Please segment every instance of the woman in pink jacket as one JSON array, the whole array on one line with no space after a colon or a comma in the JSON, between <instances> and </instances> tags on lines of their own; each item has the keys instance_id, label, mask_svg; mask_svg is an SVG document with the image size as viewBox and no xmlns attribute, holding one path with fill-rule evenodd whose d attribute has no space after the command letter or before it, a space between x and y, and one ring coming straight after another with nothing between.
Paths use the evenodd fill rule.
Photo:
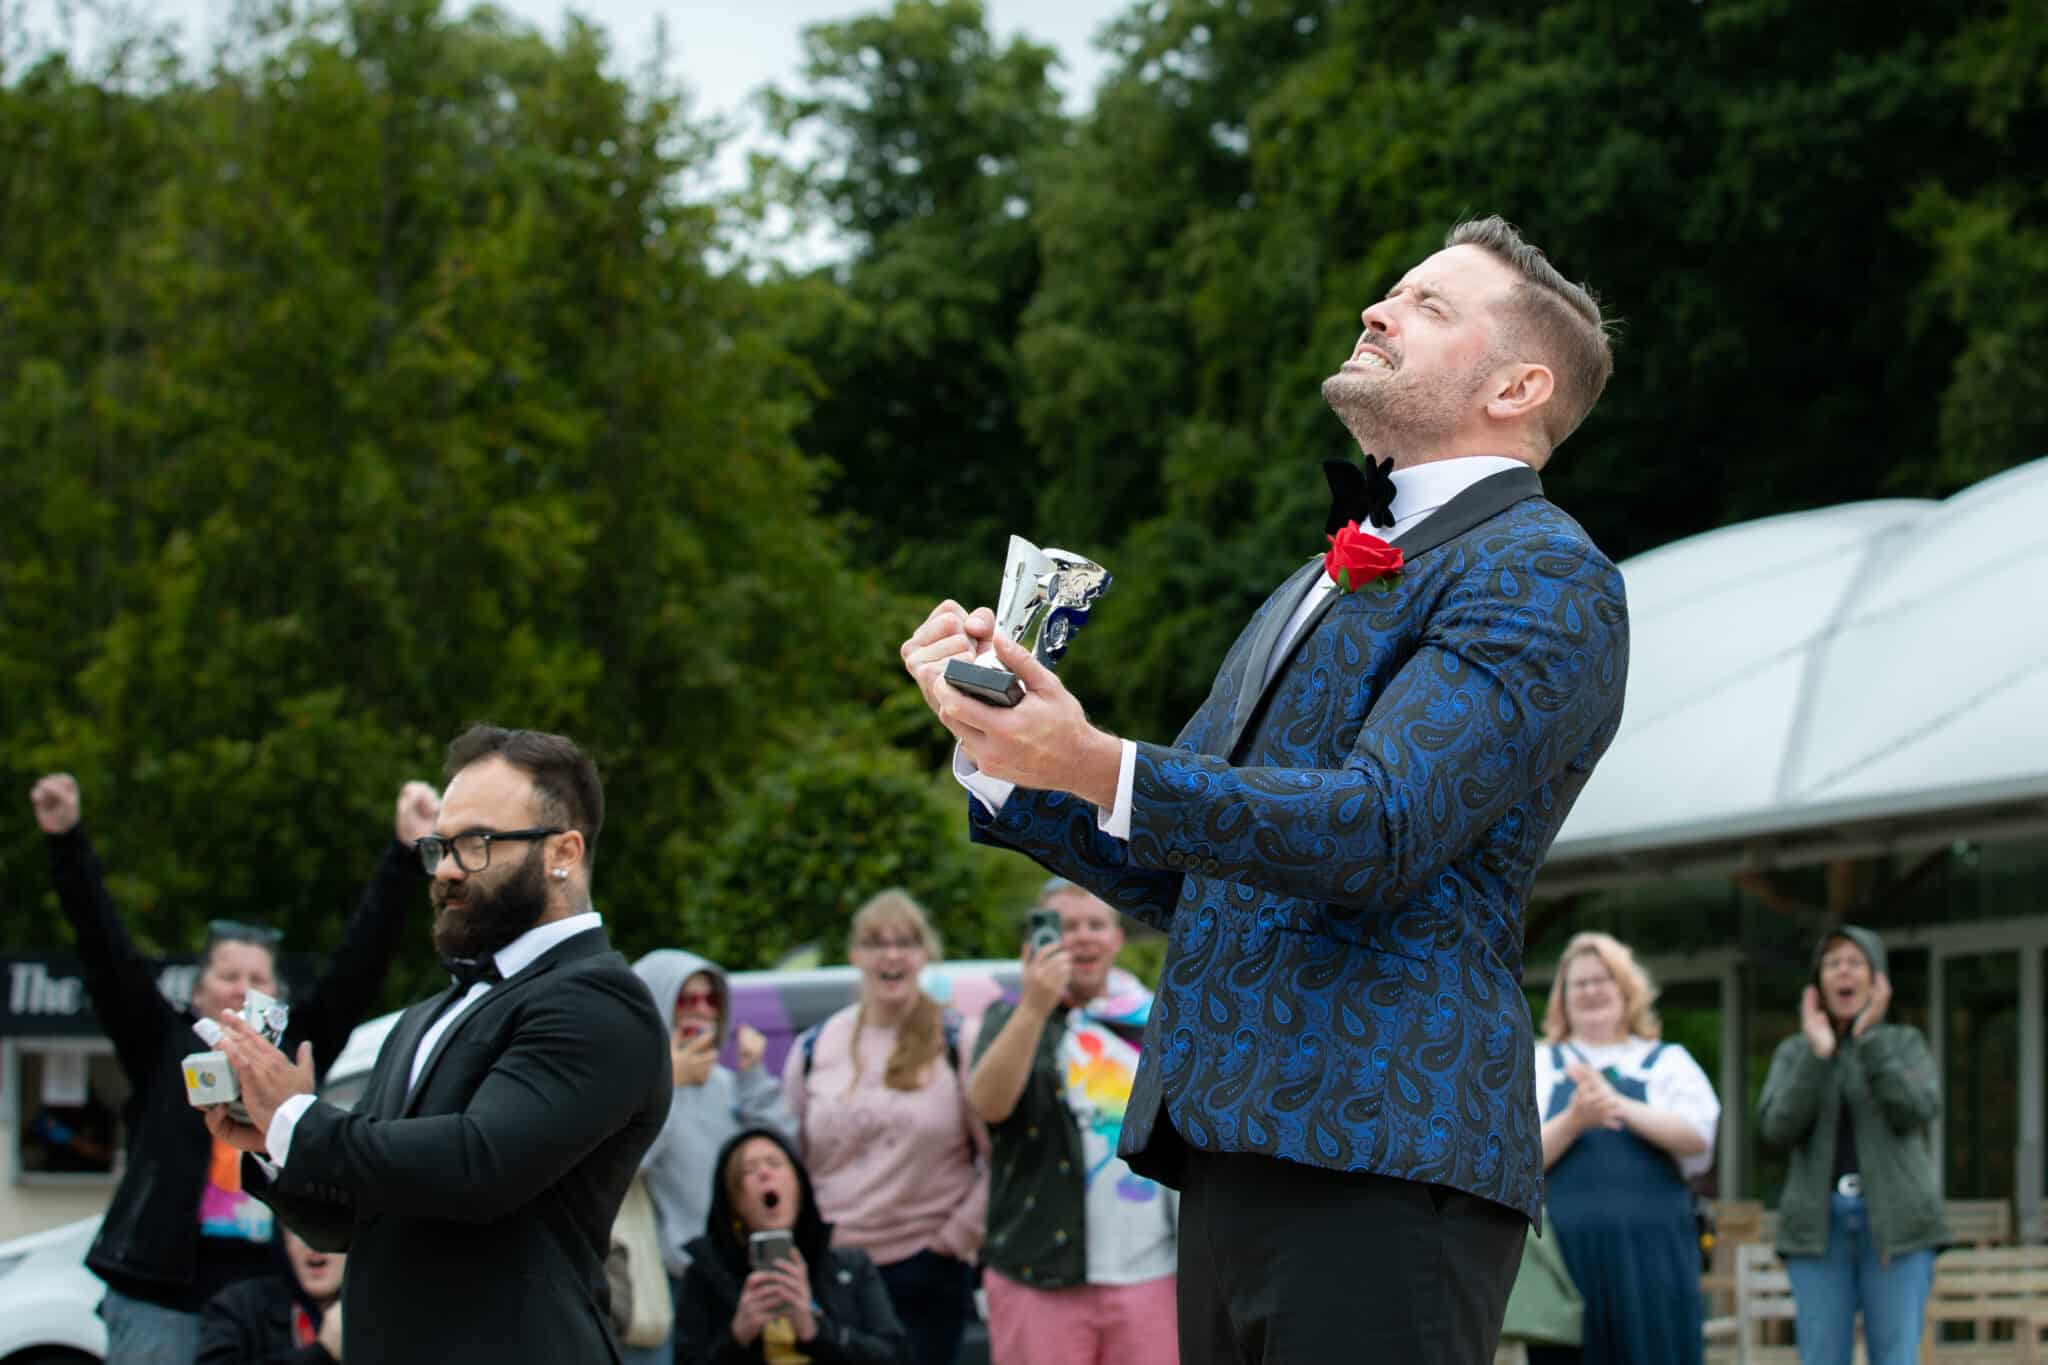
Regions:
<instances>
[{"instance_id":1,"label":"woman in pink jacket","mask_svg":"<svg viewBox=\"0 0 2048 1365\"><path fill-rule=\"evenodd\" d=\"M920 972L940 953L937 939L922 909L905 893L890 890L870 900L853 919L851 957L860 974L860 998L797 1040L784 1069L785 1099L800 1124L800 1148L836 1245L864 1250L876 1264L910 1339L913 1365L952 1365L972 1306L976 1261L985 1227L987 1134L966 1103L958 1047L958 1022L920 988Z\"/></svg>"}]
</instances>

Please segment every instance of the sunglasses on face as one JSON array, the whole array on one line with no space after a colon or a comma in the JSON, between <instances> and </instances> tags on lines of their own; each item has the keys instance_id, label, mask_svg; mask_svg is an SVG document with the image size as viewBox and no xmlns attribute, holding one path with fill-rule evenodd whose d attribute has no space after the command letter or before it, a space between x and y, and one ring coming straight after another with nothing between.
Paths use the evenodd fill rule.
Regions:
<instances>
[{"instance_id":1,"label":"sunglasses on face","mask_svg":"<svg viewBox=\"0 0 2048 1365\"><path fill-rule=\"evenodd\" d=\"M679 1012L686 1009L717 1008L717 998L713 991L683 991L676 998L676 1007Z\"/></svg>"},{"instance_id":2,"label":"sunglasses on face","mask_svg":"<svg viewBox=\"0 0 2048 1365\"><path fill-rule=\"evenodd\" d=\"M229 919L215 919L209 921L207 927L209 941L247 942L274 948L283 938L282 931L271 927L251 924Z\"/></svg>"}]
</instances>

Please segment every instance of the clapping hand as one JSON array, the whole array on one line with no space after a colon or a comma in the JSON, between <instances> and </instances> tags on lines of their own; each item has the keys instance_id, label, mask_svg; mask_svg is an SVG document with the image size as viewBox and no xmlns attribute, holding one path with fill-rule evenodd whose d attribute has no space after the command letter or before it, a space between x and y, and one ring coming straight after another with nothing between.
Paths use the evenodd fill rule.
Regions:
<instances>
[{"instance_id":1,"label":"clapping hand","mask_svg":"<svg viewBox=\"0 0 2048 1365\"><path fill-rule=\"evenodd\" d=\"M208 1106L205 1117L209 1130L223 1142L244 1151L265 1152L268 1130L277 1109L287 1098L314 1092L314 1066L311 1042L301 1042L296 1063L289 1059L238 1014L230 1009L220 1015L223 1027L218 1046L235 1072L244 1106L252 1123L239 1124L230 1117L227 1105Z\"/></svg>"},{"instance_id":2,"label":"clapping hand","mask_svg":"<svg viewBox=\"0 0 2048 1365\"><path fill-rule=\"evenodd\" d=\"M1832 1057L1836 1047L1836 1035L1833 1025L1821 1005L1819 989L1810 984L1803 990L1801 1001L1801 1027L1815 1056L1825 1060ZM1888 999L1889 989L1887 984L1886 993Z\"/></svg>"},{"instance_id":3,"label":"clapping hand","mask_svg":"<svg viewBox=\"0 0 2048 1365\"><path fill-rule=\"evenodd\" d=\"M1567 1064L1566 1073L1575 1085L1567 1110L1581 1132L1603 1127L1614 1130L1623 1129L1622 1099L1602 1074L1583 1061L1576 1060Z\"/></svg>"}]
</instances>

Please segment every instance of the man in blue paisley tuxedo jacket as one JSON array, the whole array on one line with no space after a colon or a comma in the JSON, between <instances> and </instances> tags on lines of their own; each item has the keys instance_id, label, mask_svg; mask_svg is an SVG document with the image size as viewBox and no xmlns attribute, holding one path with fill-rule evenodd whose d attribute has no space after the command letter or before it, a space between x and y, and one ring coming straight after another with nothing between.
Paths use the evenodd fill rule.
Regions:
<instances>
[{"instance_id":1,"label":"man in blue paisley tuxedo jacket","mask_svg":"<svg viewBox=\"0 0 2048 1365\"><path fill-rule=\"evenodd\" d=\"M1031 690L1015 709L991 708L944 685L943 664L990 641L991 615L943 602L902 648L906 666L958 744L974 838L1019 850L1171 936L1119 1147L1135 1170L1183 1189L1179 1306L1183 1360L1193 1365L1294 1361L1483 1362L1491 1359L1526 1228L1542 1206L1542 1163L1530 1016L1520 989L1524 907L1539 863L1619 723L1627 664L1627 614L1621 577L1576 522L1543 497L1537 471L1592 407L1612 368L1599 305L1499 218L1466 223L1362 314L1363 334L1323 395L1369 458L1391 459L1391 502L1374 521L1407 558L1391 586L1340 591L1316 559L1294 573L1254 616L1223 661L1209 695L1171 746L1129 742L1095 728L1053 675L1005 640L997 653Z\"/></svg>"}]
</instances>

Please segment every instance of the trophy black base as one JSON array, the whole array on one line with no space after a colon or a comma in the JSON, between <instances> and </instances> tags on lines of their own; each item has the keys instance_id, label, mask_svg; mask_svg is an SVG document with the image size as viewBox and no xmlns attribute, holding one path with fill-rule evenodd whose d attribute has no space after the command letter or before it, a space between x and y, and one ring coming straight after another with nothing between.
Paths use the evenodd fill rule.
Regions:
<instances>
[{"instance_id":1,"label":"trophy black base","mask_svg":"<svg viewBox=\"0 0 2048 1365\"><path fill-rule=\"evenodd\" d=\"M950 686L987 704L1003 707L1015 707L1023 698L1026 692L1020 678L1006 670L967 663L956 659L948 662L943 675Z\"/></svg>"}]
</instances>

